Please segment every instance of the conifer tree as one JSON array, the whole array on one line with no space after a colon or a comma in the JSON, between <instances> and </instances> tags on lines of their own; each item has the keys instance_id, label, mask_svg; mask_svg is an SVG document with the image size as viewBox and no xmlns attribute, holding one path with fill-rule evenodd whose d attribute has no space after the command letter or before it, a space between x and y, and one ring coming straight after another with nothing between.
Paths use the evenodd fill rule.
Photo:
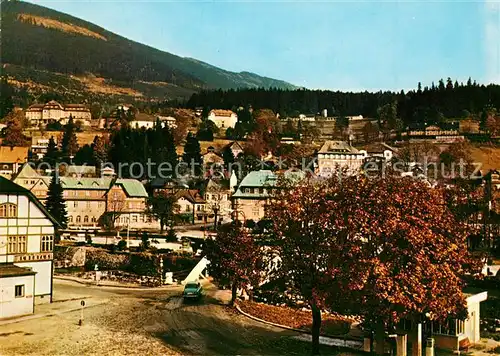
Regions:
<instances>
[{"instance_id":1,"label":"conifer tree","mask_svg":"<svg viewBox=\"0 0 500 356\"><path fill-rule=\"evenodd\" d=\"M48 211L59 223L63 228L67 228L67 214L65 202L63 196L63 190L56 172L54 172L48 190L47 200L45 204Z\"/></svg>"},{"instance_id":2,"label":"conifer tree","mask_svg":"<svg viewBox=\"0 0 500 356\"><path fill-rule=\"evenodd\" d=\"M200 175L203 161L201 153L201 148L198 140L192 133L188 133L185 146L184 147L183 161L190 167L194 166L194 173L197 177Z\"/></svg>"},{"instance_id":3,"label":"conifer tree","mask_svg":"<svg viewBox=\"0 0 500 356\"><path fill-rule=\"evenodd\" d=\"M76 134L76 127L71 116L70 117L67 124L64 129L64 132L61 144L61 148L62 154L65 159L70 158L75 155L78 150L78 144Z\"/></svg>"},{"instance_id":4,"label":"conifer tree","mask_svg":"<svg viewBox=\"0 0 500 356\"><path fill-rule=\"evenodd\" d=\"M56 143L53 136L51 136L48 143L47 151L43 158L43 161L49 163L50 167L54 167L58 160L60 156L60 153Z\"/></svg>"}]
</instances>

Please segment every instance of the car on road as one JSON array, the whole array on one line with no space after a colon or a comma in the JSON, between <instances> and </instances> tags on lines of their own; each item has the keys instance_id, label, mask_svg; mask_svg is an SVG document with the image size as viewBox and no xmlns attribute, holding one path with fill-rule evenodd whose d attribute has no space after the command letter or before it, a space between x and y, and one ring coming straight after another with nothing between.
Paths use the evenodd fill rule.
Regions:
<instances>
[{"instance_id":1,"label":"car on road","mask_svg":"<svg viewBox=\"0 0 500 356\"><path fill-rule=\"evenodd\" d=\"M186 301L186 299L199 300L202 296L202 287L200 283L195 281L191 282L187 282L184 288L183 297Z\"/></svg>"}]
</instances>

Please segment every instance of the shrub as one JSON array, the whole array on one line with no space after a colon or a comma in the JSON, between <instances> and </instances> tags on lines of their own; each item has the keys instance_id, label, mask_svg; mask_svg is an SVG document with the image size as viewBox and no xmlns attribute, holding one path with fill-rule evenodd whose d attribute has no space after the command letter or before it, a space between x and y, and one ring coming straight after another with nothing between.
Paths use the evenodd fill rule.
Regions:
<instances>
[{"instance_id":1,"label":"shrub","mask_svg":"<svg viewBox=\"0 0 500 356\"><path fill-rule=\"evenodd\" d=\"M165 238L166 242L176 242L178 241L177 236L174 229L171 227L168 231L168 232Z\"/></svg>"},{"instance_id":2,"label":"shrub","mask_svg":"<svg viewBox=\"0 0 500 356\"><path fill-rule=\"evenodd\" d=\"M141 275L152 276L156 276L159 274L159 270L160 266L159 261L160 261L158 257L149 253L135 253L130 255L130 259L129 263L126 267L127 271Z\"/></svg>"},{"instance_id":3,"label":"shrub","mask_svg":"<svg viewBox=\"0 0 500 356\"><path fill-rule=\"evenodd\" d=\"M95 265L98 265L99 270L124 270L129 263L129 259L128 255L124 254L110 254L107 250L94 248L88 248L86 252L86 256L85 267L88 270L94 270Z\"/></svg>"},{"instance_id":4,"label":"shrub","mask_svg":"<svg viewBox=\"0 0 500 356\"><path fill-rule=\"evenodd\" d=\"M118 250L121 251L125 250L127 247L127 242L124 240L120 240L117 245L116 244Z\"/></svg>"}]
</instances>

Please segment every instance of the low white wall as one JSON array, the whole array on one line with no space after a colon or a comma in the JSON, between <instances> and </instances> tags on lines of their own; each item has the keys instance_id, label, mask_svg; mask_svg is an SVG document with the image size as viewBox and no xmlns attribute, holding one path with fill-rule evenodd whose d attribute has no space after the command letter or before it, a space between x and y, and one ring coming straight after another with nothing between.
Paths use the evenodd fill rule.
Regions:
<instances>
[{"instance_id":1,"label":"low white wall","mask_svg":"<svg viewBox=\"0 0 500 356\"><path fill-rule=\"evenodd\" d=\"M27 276L19 276L0 278L0 288L1 292L0 301L0 319L9 318L24 315L31 314L34 312L33 299L34 275L29 275ZM24 297L15 297L15 285L24 285Z\"/></svg>"}]
</instances>

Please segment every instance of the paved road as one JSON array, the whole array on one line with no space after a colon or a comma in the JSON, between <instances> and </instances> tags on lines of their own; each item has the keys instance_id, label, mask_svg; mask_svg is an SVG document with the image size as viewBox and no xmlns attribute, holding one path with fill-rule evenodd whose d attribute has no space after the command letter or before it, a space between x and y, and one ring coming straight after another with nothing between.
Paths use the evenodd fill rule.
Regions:
<instances>
[{"instance_id":1,"label":"paved road","mask_svg":"<svg viewBox=\"0 0 500 356\"><path fill-rule=\"evenodd\" d=\"M292 338L296 333L264 325L250 320L212 298L215 291L209 288L203 302L185 304L180 296L180 290L158 291L139 291L131 289L106 289L81 285L66 281L55 281L55 296L89 296L96 299L109 299L110 303L85 310L85 323L81 327L76 324L80 313L71 313L0 327L0 343L2 347L2 354L111 354L178 354L205 355L209 354L226 355L301 355L309 353L309 343ZM322 353L328 355L354 355L354 353L340 353L333 348L325 347Z\"/></svg>"}]
</instances>

